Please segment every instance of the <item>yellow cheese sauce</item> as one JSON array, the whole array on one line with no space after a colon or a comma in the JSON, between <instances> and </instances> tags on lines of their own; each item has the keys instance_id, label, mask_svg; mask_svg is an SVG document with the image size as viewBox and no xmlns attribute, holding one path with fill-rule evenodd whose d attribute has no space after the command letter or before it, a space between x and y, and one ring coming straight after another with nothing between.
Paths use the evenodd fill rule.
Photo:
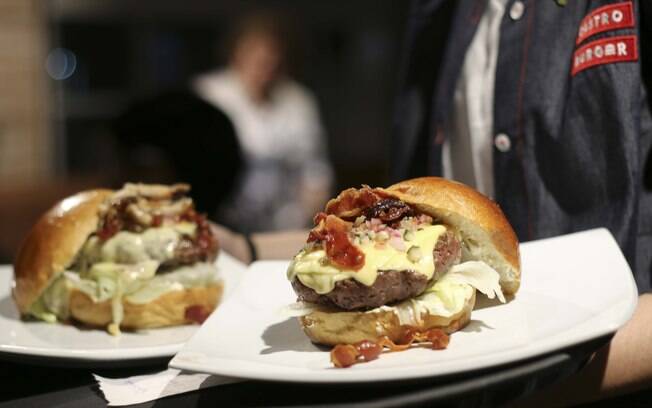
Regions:
<instances>
[{"instance_id":1,"label":"yellow cheese sauce","mask_svg":"<svg viewBox=\"0 0 652 408\"><path fill-rule=\"evenodd\" d=\"M46 289L38 300L32 306L30 313L39 319L51 322L68 317L68 301L70 290L75 289L85 293L96 302L102 302L111 299L113 303L114 321L119 323L121 319L121 304L123 298L132 303L139 304L147 303L168 292L194 287L207 286L219 280L217 268L212 264L202 263L181 267L171 272L150 277L151 266L146 264L129 266L109 263L95 264L87 277L83 278L75 272L67 271L62 274Z\"/></svg>"},{"instance_id":2,"label":"yellow cheese sauce","mask_svg":"<svg viewBox=\"0 0 652 408\"><path fill-rule=\"evenodd\" d=\"M410 270L424 275L429 279L433 276L435 269L433 250L441 234L445 233L446 229L443 225L430 225L414 231L414 237L409 241L405 241L405 250L401 251L386 243L380 245L374 241L356 246L365 254L365 264L360 270L344 269L330 263L323 249L302 250L295 256L288 269L287 273L288 279L292 280L296 277L299 281L319 294L324 294L332 291L337 281L351 278L367 286L371 286L375 281L379 271L388 270ZM408 255L408 251L414 246L419 247L421 256L418 260L412 261Z\"/></svg>"},{"instance_id":3,"label":"yellow cheese sauce","mask_svg":"<svg viewBox=\"0 0 652 408\"><path fill-rule=\"evenodd\" d=\"M81 258L88 263L105 262L125 263L130 264L150 260L156 260L162 263L173 258L176 247L182 235L193 236L195 233L196 225L189 223L180 223L169 226L150 228L141 233L137 233L126 231L121 231L103 243L97 236L90 237L82 249Z\"/></svg>"}]
</instances>

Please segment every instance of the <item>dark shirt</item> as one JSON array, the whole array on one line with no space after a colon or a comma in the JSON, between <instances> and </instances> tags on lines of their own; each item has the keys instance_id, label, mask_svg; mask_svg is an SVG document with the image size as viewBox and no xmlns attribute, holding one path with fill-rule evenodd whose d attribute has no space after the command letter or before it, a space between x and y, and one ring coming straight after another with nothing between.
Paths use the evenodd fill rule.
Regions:
<instances>
[{"instance_id":1,"label":"dark shirt","mask_svg":"<svg viewBox=\"0 0 652 408\"><path fill-rule=\"evenodd\" d=\"M509 136L511 148L493 151L496 200L506 214L522 241L547 237L599 227L607 227L617 240L632 268L640 292L648 292L652 286L652 195L650 191L650 164L646 165L652 141L652 121L647 100L648 64L649 60L652 5L644 1L628 2L573 0L561 7L555 0L524 0L524 13L518 18L509 15L515 0L510 0L501 24L494 99L494 133ZM444 124L451 113L453 93L467 50L488 0L416 0L411 8L406 54L401 83L392 150L395 154L392 175L395 180L427 174L442 175L442 146L445 138L455 136L444 132ZM634 26L611 29L591 35L576 44L582 20L597 8L617 3L632 3ZM631 61L603 63L572 73L580 49L604 38L614 41L621 36L636 36L627 51Z\"/></svg>"}]
</instances>

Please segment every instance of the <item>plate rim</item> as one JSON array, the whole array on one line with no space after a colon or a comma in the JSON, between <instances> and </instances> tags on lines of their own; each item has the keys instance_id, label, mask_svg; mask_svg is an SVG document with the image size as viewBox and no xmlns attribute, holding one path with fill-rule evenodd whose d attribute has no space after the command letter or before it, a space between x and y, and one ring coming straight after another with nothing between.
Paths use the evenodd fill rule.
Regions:
<instances>
[{"instance_id":1,"label":"plate rim","mask_svg":"<svg viewBox=\"0 0 652 408\"><path fill-rule=\"evenodd\" d=\"M51 359L72 360L89 362L93 361L104 362L140 360L156 358L171 357L183 347L184 342L168 344L157 346L147 346L109 349L81 350L57 348L52 348L4 345L0 345L0 355L7 354L15 356L21 356L40 357Z\"/></svg>"}]
</instances>

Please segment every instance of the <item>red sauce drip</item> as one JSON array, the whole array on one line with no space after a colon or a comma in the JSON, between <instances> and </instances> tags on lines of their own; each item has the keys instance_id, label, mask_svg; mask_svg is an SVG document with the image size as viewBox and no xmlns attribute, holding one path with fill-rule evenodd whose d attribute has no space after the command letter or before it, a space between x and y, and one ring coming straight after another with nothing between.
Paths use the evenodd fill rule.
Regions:
<instances>
[{"instance_id":1,"label":"red sauce drip","mask_svg":"<svg viewBox=\"0 0 652 408\"><path fill-rule=\"evenodd\" d=\"M331 361L335 367L340 368L344 368L349 367L353 365L358 362L358 358L360 354L354 345L346 344L339 344L331 350L330 357Z\"/></svg>"},{"instance_id":2,"label":"red sauce drip","mask_svg":"<svg viewBox=\"0 0 652 408\"><path fill-rule=\"evenodd\" d=\"M364 253L357 247L352 244L347 233L350 229L350 224L333 215L329 215L324 219L322 218L318 226L311 230L308 238L308 242L312 242L319 241L323 242L327 257L332 262L337 265L348 269L359 270L364 265L365 257Z\"/></svg>"},{"instance_id":3,"label":"red sauce drip","mask_svg":"<svg viewBox=\"0 0 652 408\"><path fill-rule=\"evenodd\" d=\"M106 219L101 227L97 232L98 237L103 241L108 240L116 234L122 229L123 225L119 218L112 217Z\"/></svg>"},{"instance_id":4,"label":"red sauce drip","mask_svg":"<svg viewBox=\"0 0 652 408\"><path fill-rule=\"evenodd\" d=\"M449 335L443 330L438 328L433 328L422 332L409 328L403 334L398 343L395 343L386 336L382 337L376 341L364 340L354 344L337 344L331 351L330 355L331 361L335 367L344 368L351 366L357 363L370 361L376 359L386 348L389 352L402 351L408 349L415 343L421 345L429 343L431 348L435 350L445 349L448 345L450 341Z\"/></svg>"},{"instance_id":5,"label":"red sauce drip","mask_svg":"<svg viewBox=\"0 0 652 408\"><path fill-rule=\"evenodd\" d=\"M374 342L367 340L363 340L355 345L357 350L360 354L364 361L371 361L378 358L380 354L381 354L383 350L383 346Z\"/></svg>"},{"instance_id":6,"label":"red sauce drip","mask_svg":"<svg viewBox=\"0 0 652 408\"><path fill-rule=\"evenodd\" d=\"M208 317L211 313L209 309L204 306L200 305L195 305L185 308L185 319L200 324L204 322Z\"/></svg>"},{"instance_id":7,"label":"red sauce drip","mask_svg":"<svg viewBox=\"0 0 652 408\"><path fill-rule=\"evenodd\" d=\"M325 242L325 248L328 258L334 263L340 266L358 270L364 266L365 256L363 252L357 247L352 244L349 239L348 233L349 225L337 217L331 215L327 217L326 222L327 234Z\"/></svg>"}]
</instances>

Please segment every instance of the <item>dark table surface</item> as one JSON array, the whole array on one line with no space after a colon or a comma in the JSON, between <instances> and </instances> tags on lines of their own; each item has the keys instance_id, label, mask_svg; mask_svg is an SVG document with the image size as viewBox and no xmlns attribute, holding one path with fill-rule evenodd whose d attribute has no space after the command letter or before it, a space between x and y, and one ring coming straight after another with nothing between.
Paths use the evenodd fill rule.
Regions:
<instances>
[{"instance_id":1,"label":"dark table surface","mask_svg":"<svg viewBox=\"0 0 652 408\"><path fill-rule=\"evenodd\" d=\"M312 385L251 381L220 386L170 397L137 405L141 407L267 406L402 407L432 405L442 406L483 407L499 406L567 377L581 368L592 352L607 342L608 336L569 348L507 365L454 375L416 381L389 382L348 385ZM117 378L150 373L166 369L167 360L149 361L145 367L101 369L67 367L55 362L56 366L39 366L37 361L25 361L20 358L7 359L5 354L0 366L0 406L33 407L82 407L105 406L106 402L91 374ZM642 392L617 401L619 406L649 406L650 392ZM608 401L596 406L611 406L616 401Z\"/></svg>"}]
</instances>

